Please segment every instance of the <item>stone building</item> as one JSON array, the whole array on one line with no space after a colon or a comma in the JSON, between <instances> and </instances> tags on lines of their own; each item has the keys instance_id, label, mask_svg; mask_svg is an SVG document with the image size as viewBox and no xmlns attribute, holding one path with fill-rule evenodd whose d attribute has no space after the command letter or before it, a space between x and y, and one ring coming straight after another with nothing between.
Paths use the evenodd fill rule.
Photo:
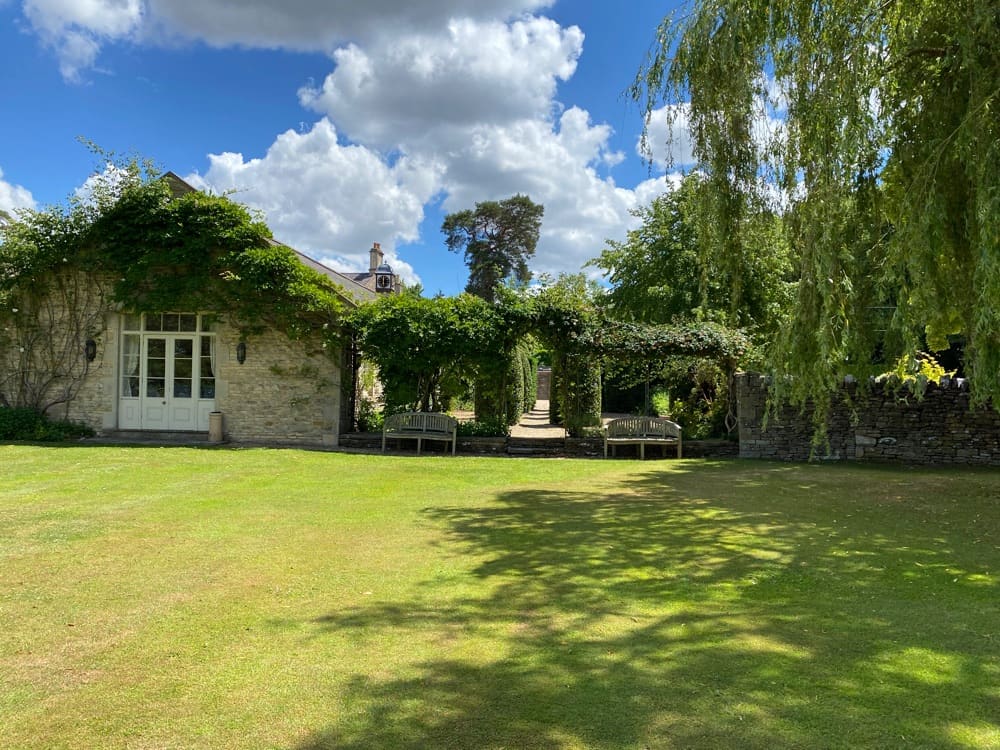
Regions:
<instances>
[{"instance_id":1,"label":"stone building","mask_svg":"<svg viewBox=\"0 0 1000 750\"><path fill-rule=\"evenodd\" d=\"M83 376L77 379L74 396L49 413L54 416L88 424L101 435L174 432L205 433L239 442L327 446L335 446L342 429L350 427L353 387L351 352L329 352L320 337L291 338L278 330L264 330L244 339L222 310L167 310L144 314L108 309L100 317L100 325L78 344L87 361ZM389 268L389 282L379 280L386 275L379 249L379 263L372 271L370 284L334 270L294 250L298 261L336 283L345 304L352 307L377 298L376 283L395 290L397 283ZM174 194L194 189L169 172L167 176Z\"/></svg>"}]
</instances>

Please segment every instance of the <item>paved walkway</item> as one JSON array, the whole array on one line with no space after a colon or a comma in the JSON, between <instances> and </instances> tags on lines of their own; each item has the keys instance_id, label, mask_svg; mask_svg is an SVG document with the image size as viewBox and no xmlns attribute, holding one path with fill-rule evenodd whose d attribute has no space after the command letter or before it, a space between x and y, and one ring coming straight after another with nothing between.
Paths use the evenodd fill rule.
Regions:
<instances>
[{"instance_id":1,"label":"paved walkway","mask_svg":"<svg viewBox=\"0 0 1000 750\"><path fill-rule=\"evenodd\" d=\"M566 434L564 428L549 423L549 400L539 400L530 412L522 416L520 422L511 428L511 437L522 438L564 438Z\"/></svg>"}]
</instances>

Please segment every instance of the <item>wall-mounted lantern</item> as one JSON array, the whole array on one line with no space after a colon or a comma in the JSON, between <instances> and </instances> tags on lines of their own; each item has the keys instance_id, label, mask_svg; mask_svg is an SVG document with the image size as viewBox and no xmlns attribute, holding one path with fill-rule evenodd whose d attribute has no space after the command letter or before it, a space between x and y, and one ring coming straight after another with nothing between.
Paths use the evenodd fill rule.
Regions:
<instances>
[{"instance_id":1,"label":"wall-mounted lantern","mask_svg":"<svg viewBox=\"0 0 1000 750\"><path fill-rule=\"evenodd\" d=\"M84 348L84 353L87 361L92 362L95 360L97 352L97 345L95 340L91 338L86 340Z\"/></svg>"},{"instance_id":2,"label":"wall-mounted lantern","mask_svg":"<svg viewBox=\"0 0 1000 750\"><path fill-rule=\"evenodd\" d=\"M236 356L238 363L242 365L245 362L247 349L246 342L242 341L237 344L236 351Z\"/></svg>"}]
</instances>

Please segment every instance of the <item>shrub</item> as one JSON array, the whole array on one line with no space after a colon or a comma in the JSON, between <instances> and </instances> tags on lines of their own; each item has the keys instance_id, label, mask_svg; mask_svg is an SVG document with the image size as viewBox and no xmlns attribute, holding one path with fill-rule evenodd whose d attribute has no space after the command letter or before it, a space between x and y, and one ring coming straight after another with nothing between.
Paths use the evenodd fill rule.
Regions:
<instances>
[{"instance_id":1,"label":"shrub","mask_svg":"<svg viewBox=\"0 0 1000 750\"><path fill-rule=\"evenodd\" d=\"M670 393L666 390L661 388L657 388L650 394L650 403L652 413L657 416L668 416L671 412L671 402Z\"/></svg>"},{"instance_id":2,"label":"shrub","mask_svg":"<svg viewBox=\"0 0 1000 750\"><path fill-rule=\"evenodd\" d=\"M0 440L21 440L45 442L58 442L94 435L93 430L85 425L66 421L51 420L36 410L29 408L0 408Z\"/></svg>"},{"instance_id":3,"label":"shrub","mask_svg":"<svg viewBox=\"0 0 1000 750\"><path fill-rule=\"evenodd\" d=\"M457 427L457 435L460 437L508 437L511 428L506 424L505 420L496 418L486 418L488 419L464 422L460 422Z\"/></svg>"},{"instance_id":4,"label":"shrub","mask_svg":"<svg viewBox=\"0 0 1000 750\"><path fill-rule=\"evenodd\" d=\"M375 401L364 398L358 400L357 411L358 432L381 432L384 424L384 414L379 404Z\"/></svg>"}]
</instances>

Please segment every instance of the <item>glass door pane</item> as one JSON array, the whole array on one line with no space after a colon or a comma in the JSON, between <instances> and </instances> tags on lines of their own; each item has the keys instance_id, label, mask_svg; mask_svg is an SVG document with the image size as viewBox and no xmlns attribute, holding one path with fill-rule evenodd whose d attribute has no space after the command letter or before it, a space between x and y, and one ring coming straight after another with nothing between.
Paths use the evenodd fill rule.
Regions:
<instances>
[{"instance_id":1,"label":"glass door pane","mask_svg":"<svg viewBox=\"0 0 1000 750\"><path fill-rule=\"evenodd\" d=\"M174 398L192 398L193 394L194 340L190 338L176 338L173 343L173 377L172 394Z\"/></svg>"},{"instance_id":2,"label":"glass door pane","mask_svg":"<svg viewBox=\"0 0 1000 750\"><path fill-rule=\"evenodd\" d=\"M146 384L145 393L146 397L163 398L166 394L166 377L167 351L165 338L150 338L146 339L147 350L146 357Z\"/></svg>"},{"instance_id":3,"label":"glass door pane","mask_svg":"<svg viewBox=\"0 0 1000 750\"><path fill-rule=\"evenodd\" d=\"M122 374L121 393L122 397L134 398L140 395L140 377L141 340L139 334L123 334L122 341Z\"/></svg>"},{"instance_id":4,"label":"glass door pane","mask_svg":"<svg viewBox=\"0 0 1000 750\"><path fill-rule=\"evenodd\" d=\"M215 337L203 335L200 339L200 398L205 399L214 399L215 395Z\"/></svg>"}]
</instances>

